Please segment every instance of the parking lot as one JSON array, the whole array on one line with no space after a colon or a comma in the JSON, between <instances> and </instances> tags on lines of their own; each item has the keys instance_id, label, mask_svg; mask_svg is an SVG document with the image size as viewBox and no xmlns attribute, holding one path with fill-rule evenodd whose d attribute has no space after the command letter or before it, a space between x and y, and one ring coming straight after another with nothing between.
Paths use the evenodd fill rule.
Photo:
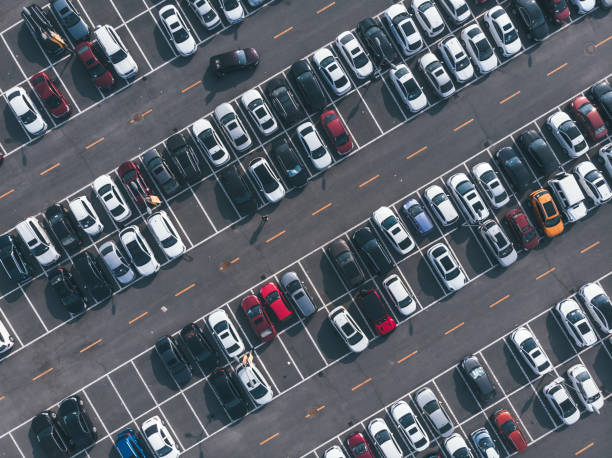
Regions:
<instances>
[{"instance_id":1,"label":"parking lot","mask_svg":"<svg viewBox=\"0 0 612 458\"><path fill-rule=\"evenodd\" d=\"M547 377L532 378L504 337L523 321L539 337L559 376L578 361L588 366L607 400L612 386L610 375L611 349L601 334L597 344L582 351L571 345L549 307L587 281L598 281L611 292L608 239L597 228L608 227L608 212L589 203L587 222L569 226L560 240L544 240L536 253L519 252L519 264L504 273L482 242L475 227L464 223L446 229L438 224L426 238L411 230L418 247L403 258L385 246L395 265L394 271L406 282L418 305L416 314L407 319L391 307L391 315L401 326L391 339L377 338L355 301L359 289L371 287L382 290L381 280L358 258L369 279L361 288L350 291L341 279L325 248L336 238L348 239L359 227L373 226L367 216L380 205L389 205L398 216L407 198L421 200L424 189L434 184L446 187L447 178L460 171L469 175L475 163L489 162L512 195L510 204L490 215L501 224L507 209L519 207L535 220L526 195L516 195L493 156L502 146L515 146L518 135L529 128L538 131L553 147L560 170L570 172L577 162L568 158L545 127L546 119L598 81L612 82L609 67L591 69L569 84L548 82L558 70L536 59L544 50L520 31L526 47L497 71L505 84L520 77L514 66L525 60L552 69L535 92L546 104L530 103L519 119L511 110L492 123L482 100L469 102L469 95L494 82L483 76L462 87L457 99L470 106L467 119L455 104L437 100L430 87L423 87L431 105L425 112L414 116L400 104L387 76L363 83L350 74L354 88L346 96L329 98L357 145L348 158L334 156L332 169L319 173L298 145L293 125L268 138L258 133L236 96L229 100L244 121L255 146L244 155L231 151L231 162L243 170L258 201L258 213L272 218L270 222L238 212L218 177L221 170L211 166L189 130L193 121L202 115L214 124L210 101L175 117L171 124L186 127L158 129L143 142L140 133L164 122L155 106L151 112L121 109L135 114L121 121L134 131L120 148L92 142L92 151L109 148L109 154L77 158L78 173L61 158L41 161L39 153L45 142L55 151L63 129L78 129L114 96L140 98L135 84L154 76L171 62L177 71L183 65L157 23L157 9L167 2L83 1L77 3L90 25L113 24L142 70L134 81L118 83L109 94L92 86L80 64L68 56L52 63L18 23L1 31L0 52L9 68L0 75L0 91L18 84L30 92L27 79L42 68L54 75L75 111L71 119L59 123L47 118L54 130L43 140L28 138L4 106L5 123L0 126L0 144L10 161L3 165L9 189L16 179L37 190L23 170L13 174L20 154L35 160L33 175L52 184L43 198L1 195L0 208L8 210L1 228L8 230L24 215L42 216L42 211L51 201L66 204L75 197L86 194L106 227L95 240L88 236L77 252L64 252L58 266L68 267L78 251L96 252L104 241L117 240L120 228L138 224L163 266L157 278L142 278L125 287L113 282L114 296L105 303L92 305L86 315L70 320L47 282L48 271L37 266L34 280L17 286L0 271L0 315L16 339L15 348L2 362L9 389L0 399L16 409L16 417L3 420L0 441L7 456L41 456L30 430L29 417L71 391L85 398L100 438L87 456L118 456L112 438L124 428L135 428L154 414L163 417L185 456L218 456L229 442L237 456L320 456L333 443L341 444L352 430L363 430L371 418L383 415L393 399L409 399L419 387L428 386L441 396L463 437L481 425L488 427L505 457L510 454L488 420L492 412L503 407L514 413L531 443L550 444L565 431L540 394ZM179 390L150 345L161 333L175 333L187 319L202 325L214 306L228 311L278 398L265 408L253 409L242 422L231 420L200 367L189 385ZM135 160L183 238L188 252L181 261L168 260L145 228L148 213L129 200L133 218L120 225L112 221L90 187L94 177L107 172L121 187L116 158ZM240 308L240 299L290 270L297 272L319 307L315 316L279 325L279 336L271 344L259 344ZM273 165L272 147L284 138L298 151L311 183L307 190L290 189L286 204L270 206L245 171L253 158L264 157ZM198 155L203 177L183 185L177 196L165 197L138 158L152 146L164 151L168 136L181 132ZM479 404L454 364L456 353L474 352L485 362L498 387L498 398L486 407ZM436 242L446 243L468 277L468 291L452 295L444 289L424 253ZM326 315L339 304L347 308L373 344L359 360L343 346ZM492 290L512 290L526 276L555 278L555 285L525 287L530 292L501 294L500 308L517 307L516 319L508 309L500 320L485 318L480 326L458 306L480 311ZM555 28L549 40L561 44L565 33L587 34L610 18L595 15ZM212 35L204 29L183 2L178 4L205 50L209 39L232 37L227 23ZM32 408L22 402L38 392L35 384L18 393L19 379L33 371L32 382L51 380L50 390L35 399ZM448 333L456 348L445 355L443 340L423 332L451 320L457 326ZM67 341L69 350L93 356L86 362L42 354L45 347L61 348ZM531 174L533 189L547 186L547 177L521 152ZM402 369L406 382L379 381L378 375ZM597 143L589 142L588 157L595 161L600 146L611 141L609 136ZM267 81L278 74L287 78L288 68L277 70L255 86L263 95ZM344 408L350 396L338 393L346 388L361 399L361 405ZM498 109L522 91L504 90L502 101L492 100ZM481 21L487 5L470 5L475 21ZM588 414L580 423L606 422L607 410L600 419ZM310 120L321 129L317 113L305 111L303 121ZM67 381L79 363L91 369ZM295 440L305 421L311 437ZM417 57L403 60L418 76ZM78 135L94 139L101 134L88 128ZM251 9L245 25L258 20L257 10ZM609 54L605 37L594 46ZM431 137L440 126L454 133ZM269 16L279 6L272 2L265 4ZM426 50L434 49L436 42L428 39ZM399 440L405 454L411 454L407 444ZM425 155L431 164L420 171ZM416 375L406 368L419 364ZM16 362L30 356L27 366ZM195 87L207 86L206 76ZM325 45L318 41L306 50ZM447 21L448 31L459 31ZM566 86L557 96L556 85ZM389 353L389 339L396 347ZM116 349L107 353L111 341Z\"/></svg>"}]
</instances>

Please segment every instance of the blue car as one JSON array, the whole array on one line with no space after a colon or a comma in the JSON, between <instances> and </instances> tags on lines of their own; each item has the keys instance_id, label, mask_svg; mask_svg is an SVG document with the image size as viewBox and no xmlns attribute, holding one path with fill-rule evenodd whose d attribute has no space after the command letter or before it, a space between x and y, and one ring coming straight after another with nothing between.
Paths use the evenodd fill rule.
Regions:
<instances>
[{"instance_id":1,"label":"blue car","mask_svg":"<svg viewBox=\"0 0 612 458\"><path fill-rule=\"evenodd\" d=\"M122 458L148 458L139 442L135 432L131 429L127 429L117 434L115 445Z\"/></svg>"},{"instance_id":2,"label":"blue car","mask_svg":"<svg viewBox=\"0 0 612 458\"><path fill-rule=\"evenodd\" d=\"M68 32L71 37L77 42L83 41L88 39L90 34L89 28L80 15L78 11L71 2L70 0L51 0L50 2L53 10L61 23Z\"/></svg>"},{"instance_id":3,"label":"blue car","mask_svg":"<svg viewBox=\"0 0 612 458\"><path fill-rule=\"evenodd\" d=\"M406 217L411 223L420 235L425 235L432 231L434 227L433 223L431 219L416 199L410 199L403 204L402 209Z\"/></svg>"}]
</instances>

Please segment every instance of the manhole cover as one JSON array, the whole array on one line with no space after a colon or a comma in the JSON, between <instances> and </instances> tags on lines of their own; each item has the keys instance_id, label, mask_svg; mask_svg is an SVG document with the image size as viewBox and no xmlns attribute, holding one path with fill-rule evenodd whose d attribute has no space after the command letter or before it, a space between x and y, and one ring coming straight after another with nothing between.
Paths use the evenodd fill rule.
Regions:
<instances>
[{"instance_id":1,"label":"manhole cover","mask_svg":"<svg viewBox=\"0 0 612 458\"><path fill-rule=\"evenodd\" d=\"M585 52L587 55L591 55L595 53L596 49L597 49L594 43L587 43L587 44L585 47Z\"/></svg>"}]
</instances>

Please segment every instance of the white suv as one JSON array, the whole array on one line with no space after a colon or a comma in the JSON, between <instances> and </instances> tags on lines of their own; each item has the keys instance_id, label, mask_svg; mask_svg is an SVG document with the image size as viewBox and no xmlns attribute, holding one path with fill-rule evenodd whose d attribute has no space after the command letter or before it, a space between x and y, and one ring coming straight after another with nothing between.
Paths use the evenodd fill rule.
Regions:
<instances>
[{"instance_id":1,"label":"white suv","mask_svg":"<svg viewBox=\"0 0 612 458\"><path fill-rule=\"evenodd\" d=\"M445 63L455 78L460 83L465 83L474 77L474 69L468 57L458 39L453 36L451 36L439 42L438 47Z\"/></svg>"},{"instance_id":2,"label":"white suv","mask_svg":"<svg viewBox=\"0 0 612 458\"><path fill-rule=\"evenodd\" d=\"M122 78L127 79L135 75L138 71L138 66L123 43L113 27L109 25L97 25L93 33L104 54L112 65L117 75Z\"/></svg>"},{"instance_id":3,"label":"white suv","mask_svg":"<svg viewBox=\"0 0 612 458\"><path fill-rule=\"evenodd\" d=\"M575 177L565 172L560 172L547 182L557 203L569 222L575 222L587 216L587 209L585 203L585 197L577 182Z\"/></svg>"},{"instance_id":4,"label":"white suv","mask_svg":"<svg viewBox=\"0 0 612 458\"><path fill-rule=\"evenodd\" d=\"M53 264L60 258L60 254L58 253L46 232L35 217L31 216L24 221L17 224L16 229L20 237L26 245L31 253L43 267Z\"/></svg>"},{"instance_id":5,"label":"white suv","mask_svg":"<svg viewBox=\"0 0 612 458\"><path fill-rule=\"evenodd\" d=\"M497 222L493 220L486 220L479 229L480 234L484 242L488 247L502 267L508 267L516 261L518 256L516 251L514 248L512 243Z\"/></svg>"},{"instance_id":6,"label":"white suv","mask_svg":"<svg viewBox=\"0 0 612 458\"><path fill-rule=\"evenodd\" d=\"M448 290L452 291L456 291L462 288L467 283L467 279L462 269L448 247L443 243L437 243L428 249L427 256L435 272Z\"/></svg>"},{"instance_id":7,"label":"white suv","mask_svg":"<svg viewBox=\"0 0 612 458\"><path fill-rule=\"evenodd\" d=\"M505 57L510 57L519 52L522 48L522 44L519 36L517 30L506 12L502 7L498 5L492 8L485 13L483 17L485 22L485 26L490 32L495 42Z\"/></svg>"},{"instance_id":8,"label":"white suv","mask_svg":"<svg viewBox=\"0 0 612 458\"><path fill-rule=\"evenodd\" d=\"M458 173L453 175L448 179L447 184L463 212L467 220L471 224L476 224L481 223L488 218L490 214L477 190L465 173Z\"/></svg>"},{"instance_id":9,"label":"white suv","mask_svg":"<svg viewBox=\"0 0 612 458\"><path fill-rule=\"evenodd\" d=\"M35 136L41 135L45 133L47 129L47 125L40 113L23 88L17 86L6 91L5 94L9 106L11 110L24 130L29 134Z\"/></svg>"}]
</instances>

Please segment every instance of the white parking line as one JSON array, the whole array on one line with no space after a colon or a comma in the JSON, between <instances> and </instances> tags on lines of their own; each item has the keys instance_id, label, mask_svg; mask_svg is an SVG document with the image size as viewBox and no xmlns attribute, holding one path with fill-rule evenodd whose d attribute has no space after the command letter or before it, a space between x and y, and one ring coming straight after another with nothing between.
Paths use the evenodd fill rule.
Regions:
<instances>
[{"instance_id":1,"label":"white parking line","mask_svg":"<svg viewBox=\"0 0 612 458\"><path fill-rule=\"evenodd\" d=\"M26 293L23 287L20 284L19 289L24 297L27 301L34 313L37 317L40 322L47 333L49 332L49 329L34 306L28 295Z\"/></svg>"},{"instance_id":2,"label":"white parking line","mask_svg":"<svg viewBox=\"0 0 612 458\"><path fill-rule=\"evenodd\" d=\"M23 342L19 336L16 332L15 329L8 319L1 307L0 309L0 313L3 317L3 321L8 325L11 331L11 335L15 337L20 345L20 346L24 346ZM2 357L0 357L0 361L2 361L6 356L6 355Z\"/></svg>"},{"instance_id":3,"label":"white parking line","mask_svg":"<svg viewBox=\"0 0 612 458\"><path fill-rule=\"evenodd\" d=\"M92 402L89 396L85 390L83 388L82 392L86 399L89 406L92 409L105 431L107 436L111 436L109 431L98 412L95 406Z\"/></svg>"},{"instance_id":4,"label":"white parking line","mask_svg":"<svg viewBox=\"0 0 612 458\"><path fill-rule=\"evenodd\" d=\"M23 452L23 451L13 436L13 434L9 432L9 436L13 442L15 446L20 454L22 458L26 458L26 456Z\"/></svg>"},{"instance_id":5,"label":"white parking line","mask_svg":"<svg viewBox=\"0 0 612 458\"><path fill-rule=\"evenodd\" d=\"M303 375L298 366L288 350L282 339L282 337L279 333L276 338L283 348L289 358L291 362L291 363L298 373L302 381L305 379L304 375Z\"/></svg>"}]
</instances>

